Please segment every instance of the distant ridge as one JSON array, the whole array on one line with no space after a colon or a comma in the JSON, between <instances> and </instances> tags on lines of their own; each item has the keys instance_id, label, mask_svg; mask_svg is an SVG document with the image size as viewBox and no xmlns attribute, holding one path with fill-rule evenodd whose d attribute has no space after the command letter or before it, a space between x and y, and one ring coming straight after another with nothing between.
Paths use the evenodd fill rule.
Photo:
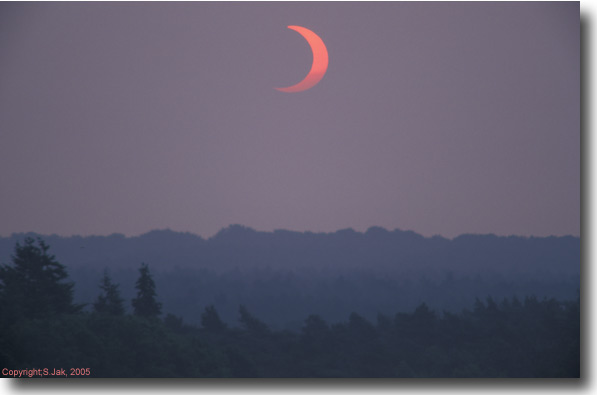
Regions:
<instances>
[{"instance_id":1,"label":"distant ridge","mask_svg":"<svg viewBox=\"0 0 597 395\"><path fill-rule=\"evenodd\" d=\"M527 239L542 238L552 238L569 237L580 239L580 236L568 235L552 235L548 236L520 235L513 234L509 235L498 235L491 233L463 233L451 238L440 235L424 236L412 230L404 230L400 228L389 229L379 226L371 226L364 231L358 231L351 228L342 228L335 231L301 231L285 229L275 229L271 231L267 231L257 230L251 227L240 224L232 224L221 229L209 237L203 237L195 233L187 231L176 231L169 228L153 229L138 235L127 236L121 233L115 232L108 235L73 235L67 236L54 233L50 234L45 234L34 232L14 232L9 236L0 236L0 239L9 239L29 237L58 238L120 238L131 239L149 237L153 235L164 235L169 234L184 235L206 241L229 234L246 232L247 233L269 234L278 233L316 235L350 234L369 235L373 234L378 235L397 233L411 234L416 237L426 239L439 239L452 240L463 237L474 236L491 236L499 238L509 238L514 237Z\"/></svg>"},{"instance_id":2,"label":"distant ridge","mask_svg":"<svg viewBox=\"0 0 597 395\"><path fill-rule=\"evenodd\" d=\"M578 275L580 266L580 238L572 236L527 237L523 236L498 236L491 234L465 234L449 239L439 236L425 237L412 231L394 230L390 231L380 227L371 227L363 233L349 228L327 233L302 232L285 230L259 231L240 225L230 225L207 239L188 232L178 232L167 229L150 231L141 235L128 237L117 233L107 236L73 236L41 235L34 233L16 233L8 237L0 237L0 263L8 260L16 242L21 241L26 237L41 237L51 246L51 250L66 266L137 266L142 260L160 268L179 266L203 266L215 269L258 266L283 267L293 269L312 267L327 268L357 268L362 266L393 270L405 270L422 265L434 270L443 268L452 271L530 272L552 270Z\"/></svg>"},{"instance_id":3,"label":"distant ridge","mask_svg":"<svg viewBox=\"0 0 597 395\"><path fill-rule=\"evenodd\" d=\"M464 234L449 240L441 236L425 237L412 231L395 230L373 227L364 232L344 229L329 233L300 232L285 230L266 232L239 225L230 225L207 239L191 233L168 230L154 230L138 236L128 237L123 235L62 237L22 233L0 238L0 263L9 263L15 243L29 236L43 238L58 261L66 265L76 285L77 302L91 303L97 295L97 285L104 269L108 269L121 288L124 298L132 298L137 270L141 262L148 264L155 277L158 293L166 310L182 316L190 322L198 322L199 312L212 303L226 320L235 321L239 304L244 304L268 323L283 326L296 324L295 319L303 319L305 314L318 313L330 320L338 320L356 311L374 320L378 312L409 311L423 301L435 308L453 310L466 309L473 298L504 297L533 295L542 298L576 299L580 285L580 237L531 237Z\"/></svg>"}]
</instances>

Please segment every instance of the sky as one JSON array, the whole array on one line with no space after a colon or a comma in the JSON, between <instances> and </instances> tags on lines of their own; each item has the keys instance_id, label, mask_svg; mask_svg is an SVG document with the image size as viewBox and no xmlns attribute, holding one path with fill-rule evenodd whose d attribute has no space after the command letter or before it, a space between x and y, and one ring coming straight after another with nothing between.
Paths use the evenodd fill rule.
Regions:
<instances>
[{"instance_id":1,"label":"sky","mask_svg":"<svg viewBox=\"0 0 597 395\"><path fill-rule=\"evenodd\" d=\"M361 231L377 226L451 238L464 233L535 236L580 235L580 47L578 3L263 3L0 3L0 235L31 231L44 234L75 235L141 234L156 228L189 231L208 238L232 223L266 231L277 229L330 232L349 227ZM306 40L287 25L304 26L322 37L329 54L329 68L320 83L305 92L287 93L274 89L298 83L311 68L312 55Z\"/></svg>"}]
</instances>

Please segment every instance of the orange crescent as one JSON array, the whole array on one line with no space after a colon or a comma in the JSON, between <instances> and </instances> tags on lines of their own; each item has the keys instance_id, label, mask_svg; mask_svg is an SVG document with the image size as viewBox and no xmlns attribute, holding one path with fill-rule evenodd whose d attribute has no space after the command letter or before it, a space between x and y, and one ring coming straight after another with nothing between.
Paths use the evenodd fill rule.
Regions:
<instances>
[{"instance_id":1,"label":"orange crescent","mask_svg":"<svg viewBox=\"0 0 597 395\"><path fill-rule=\"evenodd\" d=\"M326 46L320 37L312 31L304 27L291 25L288 28L296 31L303 36L310 46L313 54L313 62L310 70L306 77L303 80L296 84L288 87L280 88L274 88L283 92L297 92L309 89L316 85L323 77L328 67L328 54Z\"/></svg>"}]
</instances>

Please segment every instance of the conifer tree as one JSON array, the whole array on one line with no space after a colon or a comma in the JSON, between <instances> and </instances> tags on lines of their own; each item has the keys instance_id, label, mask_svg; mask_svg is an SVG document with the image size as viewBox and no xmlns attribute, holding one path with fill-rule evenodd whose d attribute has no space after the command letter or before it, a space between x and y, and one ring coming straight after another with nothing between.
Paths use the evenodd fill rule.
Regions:
<instances>
[{"instance_id":1,"label":"conifer tree","mask_svg":"<svg viewBox=\"0 0 597 395\"><path fill-rule=\"evenodd\" d=\"M112 315L123 315L124 311L123 300L120 296L118 285L113 283L106 269L105 271L100 284L100 288L102 291L94 304L94 310L97 312Z\"/></svg>"},{"instance_id":2,"label":"conifer tree","mask_svg":"<svg viewBox=\"0 0 597 395\"><path fill-rule=\"evenodd\" d=\"M143 262L139 270L140 276L136 283L137 297L132 300L132 304L134 309L134 314L143 317L158 317L161 313L161 303L157 302L156 299L155 284L150 274L148 266Z\"/></svg>"},{"instance_id":3,"label":"conifer tree","mask_svg":"<svg viewBox=\"0 0 597 395\"><path fill-rule=\"evenodd\" d=\"M227 328L226 324L222 321L214 306L210 305L211 306L207 306L201 316L201 323L203 327L206 331L216 333L225 331Z\"/></svg>"},{"instance_id":4,"label":"conifer tree","mask_svg":"<svg viewBox=\"0 0 597 395\"><path fill-rule=\"evenodd\" d=\"M73 305L73 293L74 283L67 281L68 276L65 266L56 261L55 256L48 254L49 247L41 238L37 238L37 246L35 238L27 237L22 245L17 241L15 248L15 252L12 256L12 265L0 264L0 302L10 310L10 314L13 318L18 316L30 318L65 313L74 313L80 310L82 306Z\"/></svg>"},{"instance_id":5,"label":"conifer tree","mask_svg":"<svg viewBox=\"0 0 597 395\"><path fill-rule=\"evenodd\" d=\"M261 321L250 313L244 305L239 306L240 319L241 323L242 323L246 330L253 334L265 334L269 333L269 329L266 324Z\"/></svg>"}]
</instances>

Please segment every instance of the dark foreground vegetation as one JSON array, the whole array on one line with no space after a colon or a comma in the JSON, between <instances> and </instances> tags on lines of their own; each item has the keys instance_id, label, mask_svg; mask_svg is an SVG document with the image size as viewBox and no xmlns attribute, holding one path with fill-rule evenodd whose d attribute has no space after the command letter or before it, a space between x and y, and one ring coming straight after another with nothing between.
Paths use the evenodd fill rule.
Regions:
<instances>
[{"instance_id":1,"label":"dark foreground vegetation","mask_svg":"<svg viewBox=\"0 0 597 395\"><path fill-rule=\"evenodd\" d=\"M304 320L301 331L273 330L243 307L239 308L239 326L231 326L222 321L213 305L203 309L200 326L186 325L180 317L163 313L148 266L142 264L136 284L136 296L131 300L132 314L127 314L119 289L107 273L100 279L97 300L87 308L73 303L73 283L69 282L65 267L48 254L48 247L42 240L28 239L22 244L17 243L11 264L0 265L0 367L5 376L9 370L36 369L60 370L91 377L580 377L580 300L563 302L552 299L539 300L533 297L476 300L470 309L458 313L434 312L423 303L410 313L399 313L392 316L380 314L374 323L353 312L345 322L330 324L317 315L310 315Z\"/></svg>"}]
</instances>

